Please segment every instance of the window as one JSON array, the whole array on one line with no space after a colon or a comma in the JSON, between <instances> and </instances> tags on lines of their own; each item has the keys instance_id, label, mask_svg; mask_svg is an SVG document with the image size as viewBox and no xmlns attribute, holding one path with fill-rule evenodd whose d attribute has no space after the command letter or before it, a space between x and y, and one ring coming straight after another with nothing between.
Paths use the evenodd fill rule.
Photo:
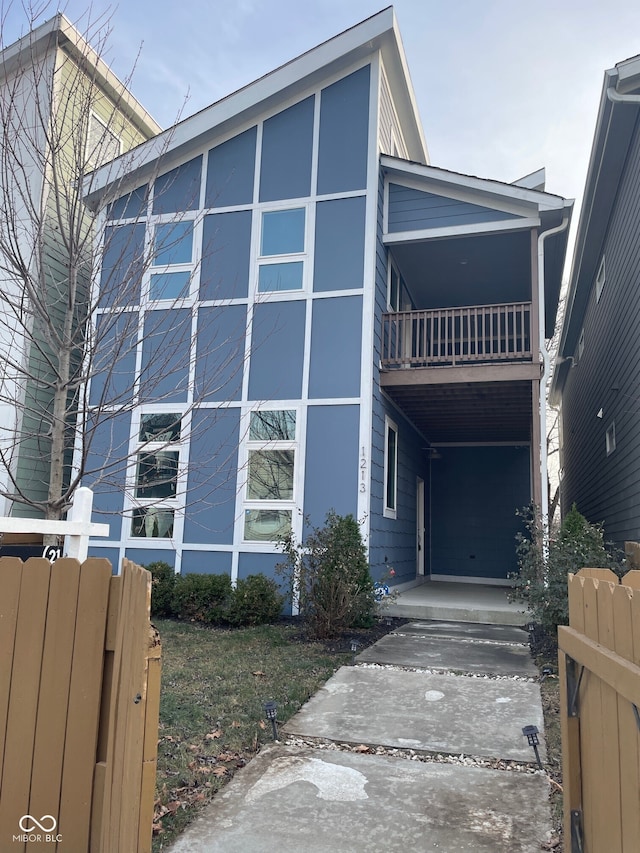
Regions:
<instances>
[{"instance_id":1,"label":"window","mask_svg":"<svg viewBox=\"0 0 640 853\"><path fill-rule=\"evenodd\" d=\"M605 258L603 254L596 277L596 300L599 302L605 283Z\"/></svg>"},{"instance_id":2,"label":"window","mask_svg":"<svg viewBox=\"0 0 640 853\"><path fill-rule=\"evenodd\" d=\"M302 256L305 249L305 207L285 210L269 211L263 212L262 223L258 280L258 291L262 293L303 289L304 262Z\"/></svg>"},{"instance_id":3,"label":"window","mask_svg":"<svg viewBox=\"0 0 640 853\"><path fill-rule=\"evenodd\" d=\"M412 300L402 276L389 255L388 270L387 295L387 310L392 311L411 310L412 306Z\"/></svg>"},{"instance_id":4,"label":"window","mask_svg":"<svg viewBox=\"0 0 640 853\"><path fill-rule=\"evenodd\" d=\"M90 113L85 154L88 169L95 169L120 155L121 151L121 143L119 138L96 114Z\"/></svg>"},{"instance_id":5,"label":"window","mask_svg":"<svg viewBox=\"0 0 640 853\"><path fill-rule=\"evenodd\" d=\"M188 221L161 223L155 226L153 249L153 269L151 274L149 295L151 300L176 299L187 297L189 293L193 259L193 236L194 222Z\"/></svg>"},{"instance_id":6,"label":"window","mask_svg":"<svg viewBox=\"0 0 640 853\"><path fill-rule=\"evenodd\" d=\"M609 455L615 451L616 446L615 421L608 427L605 438L606 444L606 454Z\"/></svg>"},{"instance_id":7,"label":"window","mask_svg":"<svg viewBox=\"0 0 640 853\"><path fill-rule=\"evenodd\" d=\"M384 492L385 496L384 511L384 516L394 518L396 518L397 510L397 438L398 434L396 424L389 419L385 417L385 448L384 471Z\"/></svg>"},{"instance_id":8,"label":"window","mask_svg":"<svg viewBox=\"0 0 640 853\"><path fill-rule=\"evenodd\" d=\"M249 541L274 541L280 536L287 534L291 528L295 487L296 423L296 412L291 410L265 410L250 413L248 444L247 475L244 528L244 540Z\"/></svg>"},{"instance_id":9,"label":"window","mask_svg":"<svg viewBox=\"0 0 640 853\"><path fill-rule=\"evenodd\" d=\"M131 531L132 537L168 538L173 535L175 508L178 481L181 427L181 415L177 413L144 413L141 417L138 439L140 446L136 461L134 495L137 502L144 504L134 509Z\"/></svg>"},{"instance_id":10,"label":"window","mask_svg":"<svg viewBox=\"0 0 640 853\"><path fill-rule=\"evenodd\" d=\"M389 279L388 286L388 294L387 298L388 308L392 311L399 311L400 290L401 288L400 281L400 277L394 265L390 263Z\"/></svg>"}]
</instances>

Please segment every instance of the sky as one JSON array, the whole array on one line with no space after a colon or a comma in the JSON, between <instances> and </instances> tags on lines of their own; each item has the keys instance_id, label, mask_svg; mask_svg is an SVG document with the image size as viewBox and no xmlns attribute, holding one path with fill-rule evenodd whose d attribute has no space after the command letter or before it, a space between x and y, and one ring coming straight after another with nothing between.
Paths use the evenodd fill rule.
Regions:
<instances>
[{"instance_id":1,"label":"sky","mask_svg":"<svg viewBox=\"0 0 640 853\"><path fill-rule=\"evenodd\" d=\"M640 52L640 0L619 0L611 6L599 0L451 0L399 0L394 4L432 165L455 171L510 182L543 166L547 167L547 191L581 200L605 69ZM201 109L385 7L384 0L190 0L128 0L119 6L96 0L89 7L85 0L61 0L57 6L41 0L32 17L39 23L61 10L84 34L101 24L110 28L104 57L121 80L133 75L130 89L152 116L164 127ZM3 45L9 44L29 29L29 17L20 3L1 1Z\"/></svg>"}]
</instances>

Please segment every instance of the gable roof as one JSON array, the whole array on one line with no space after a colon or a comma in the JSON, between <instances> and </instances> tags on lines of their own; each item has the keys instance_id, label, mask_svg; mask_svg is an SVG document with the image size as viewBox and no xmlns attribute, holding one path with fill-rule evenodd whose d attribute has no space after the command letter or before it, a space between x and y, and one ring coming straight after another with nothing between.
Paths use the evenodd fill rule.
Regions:
<instances>
[{"instance_id":1,"label":"gable roof","mask_svg":"<svg viewBox=\"0 0 640 853\"><path fill-rule=\"evenodd\" d=\"M113 72L64 14L59 13L5 48L0 53L0 81L25 67L32 64L35 58L59 47L69 54L77 63L88 69L96 85L108 95L131 123L146 137L151 137L161 132L161 128Z\"/></svg>"},{"instance_id":2,"label":"gable roof","mask_svg":"<svg viewBox=\"0 0 640 853\"><path fill-rule=\"evenodd\" d=\"M328 77L381 50L387 76L410 155L419 162L429 162L426 145L399 31L393 8L389 7L295 58L289 62L186 119L135 149L135 159L132 168L131 151L125 167L121 158L93 173L85 201L92 207L98 207L114 183L121 177L123 167L127 170L126 180L129 188L145 182L158 169L165 171L178 161L182 161L216 135L228 134L236 126L247 123L264 111L320 82ZM124 190L119 185L118 194Z\"/></svg>"},{"instance_id":3,"label":"gable roof","mask_svg":"<svg viewBox=\"0 0 640 853\"><path fill-rule=\"evenodd\" d=\"M577 234L556 366L551 389L552 402L557 402L579 340L590 295L601 259L603 243L631 141L640 113L640 56L636 56L619 63L605 72Z\"/></svg>"}]
</instances>

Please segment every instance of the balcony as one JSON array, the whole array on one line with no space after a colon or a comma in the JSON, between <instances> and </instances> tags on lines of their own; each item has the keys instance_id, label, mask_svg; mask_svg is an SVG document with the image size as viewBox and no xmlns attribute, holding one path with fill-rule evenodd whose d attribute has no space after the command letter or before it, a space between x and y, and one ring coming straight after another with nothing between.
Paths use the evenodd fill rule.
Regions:
<instances>
[{"instance_id":1,"label":"balcony","mask_svg":"<svg viewBox=\"0 0 640 853\"><path fill-rule=\"evenodd\" d=\"M516 303L405 311L383 314L382 345L382 369L389 370L401 368L451 367L481 364L532 362L531 335L531 302Z\"/></svg>"}]
</instances>

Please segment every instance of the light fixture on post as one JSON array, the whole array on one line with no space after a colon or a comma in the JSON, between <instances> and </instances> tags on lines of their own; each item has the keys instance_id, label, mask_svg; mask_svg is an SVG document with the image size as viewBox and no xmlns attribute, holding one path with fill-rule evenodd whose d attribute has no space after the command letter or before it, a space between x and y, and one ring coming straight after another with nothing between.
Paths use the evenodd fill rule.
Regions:
<instances>
[{"instance_id":1,"label":"light fixture on post","mask_svg":"<svg viewBox=\"0 0 640 853\"><path fill-rule=\"evenodd\" d=\"M352 655L353 653L352 665L355 665L356 661L356 656L357 652L360 642L356 639L352 639L350 644Z\"/></svg>"},{"instance_id":2,"label":"light fixture on post","mask_svg":"<svg viewBox=\"0 0 640 853\"><path fill-rule=\"evenodd\" d=\"M540 769L542 769L542 765L538 749L539 739L538 735L540 730L534 725L530 725L523 727L522 734L527 737L528 743L534 750L537 763Z\"/></svg>"},{"instance_id":3,"label":"light fixture on post","mask_svg":"<svg viewBox=\"0 0 640 853\"><path fill-rule=\"evenodd\" d=\"M272 726L272 732L274 741L278 741L277 720L277 703L273 700L268 700L263 705L266 719L270 721Z\"/></svg>"}]
</instances>

